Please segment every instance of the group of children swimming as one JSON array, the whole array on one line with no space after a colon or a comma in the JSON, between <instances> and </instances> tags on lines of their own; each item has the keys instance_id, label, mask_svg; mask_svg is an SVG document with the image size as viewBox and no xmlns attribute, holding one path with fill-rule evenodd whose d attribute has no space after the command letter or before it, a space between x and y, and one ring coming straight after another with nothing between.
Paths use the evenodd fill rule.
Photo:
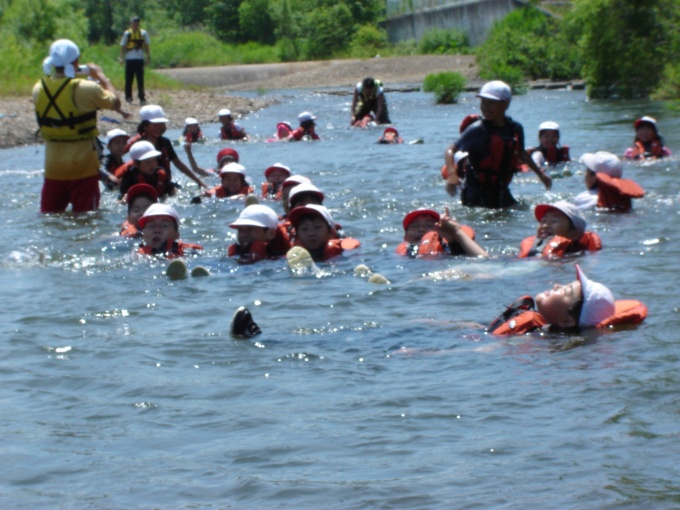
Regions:
<instances>
[{"instance_id":1,"label":"group of children swimming","mask_svg":"<svg viewBox=\"0 0 680 510\"><path fill-rule=\"evenodd\" d=\"M203 169L196 164L190 146L203 136L195 119L187 119L183 136L191 167L186 174L204 188L202 197L244 200L246 206L229 226L236 230L237 242L228 247L228 255L245 264L284 257L293 249L303 250L311 262L324 262L360 246L359 240L346 237L324 204L325 194L306 177L294 174L285 164L275 163L264 170L265 181L257 195L236 150L230 147L217 152L215 170ZM177 259L203 248L199 245L181 241L179 233L180 219L175 209L161 200L175 193L177 187L171 180L170 165L177 157L170 142L162 136L167 120L160 106L148 105L142 108L138 135L131 139L123 130L112 130L107 135L107 146L110 152L102 161L101 179L108 188L118 187L120 200L127 205L127 216L120 232L122 236L141 238L139 253ZM538 224L536 234L520 242L519 257L554 258L603 249L599 236L587 230L582 210L595 207L617 212L626 212L632 208L632 199L642 197L645 192L635 182L622 178L622 161L613 154L602 151L583 155L586 190L575 198L574 203L564 201L536 206L534 213ZM638 301L617 301L604 285L590 281L577 266L576 280L566 285L560 285L533 298L525 296L508 308L487 330L494 334L523 334L547 327L566 329L601 327L643 321L646 315L646 307ZM476 242L474 229L454 221L447 208L443 214L430 209L416 209L403 218L404 240L395 250L404 257L425 258L457 256L488 257L488 253ZM539 127L539 146L526 150L533 163L542 168L571 160L568 148L559 145L559 125L549 120ZM653 118L646 116L635 121L635 143L624 155L629 159L659 158L671 154L664 146ZM304 112L299 115L300 127L294 131L285 123L278 124L276 140L320 139L314 131L314 114ZM232 334L249 337L260 331L246 308L238 308L232 323ZM229 110L220 110L220 138L246 140L249 136L234 121ZM458 150L452 159L457 177L464 182L468 154ZM397 130L389 125L379 143L402 143ZM221 184L208 189L198 177L218 173ZM184 263L169 267L168 274L186 275ZM259 200L282 204L282 216ZM478 119L468 115L461 127L461 134ZM210 273L199 266L192 274L199 277ZM123 164L122 155L128 151L132 161ZM450 169L446 166L442 170L443 178Z\"/></svg>"}]
</instances>

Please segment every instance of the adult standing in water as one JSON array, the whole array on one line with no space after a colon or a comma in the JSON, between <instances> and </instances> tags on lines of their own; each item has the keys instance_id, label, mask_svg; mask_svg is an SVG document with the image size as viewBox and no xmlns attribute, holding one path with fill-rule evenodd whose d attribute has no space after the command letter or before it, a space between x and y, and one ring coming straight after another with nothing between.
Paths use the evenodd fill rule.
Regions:
<instances>
[{"instance_id":1,"label":"adult standing in water","mask_svg":"<svg viewBox=\"0 0 680 510\"><path fill-rule=\"evenodd\" d=\"M351 125L361 127L365 127L368 122L374 119L377 124L387 124L391 123L388 113L387 105L381 81L368 77L361 82L357 83L354 91L351 112Z\"/></svg>"},{"instance_id":2,"label":"adult standing in water","mask_svg":"<svg viewBox=\"0 0 680 510\"><path fill-rule=\"evenodd\" d=\"M63 212L71 204L74 213L96 210L99 204L100 196L98 168L99 164L97 141L97 109L108 109L116 111L127 119L131 115L121 109L121 102L114 87L98 65L90 63L85 66L79 66L80 51L76 44L66 39L59 39L51 45L49 55L43 62L44 74L49 75L37 82L33 89L33 97L40 134L45 141L45 175L41 198L41 213ZM87 72L91 80L76 78L77 70Z\"/></svg>"},{"instance_id":3,"label":"adult standing in water","mask_svg":"<svg viewBox=\"0 0 680 510\"><path fill-rule=\"evenodd\" d=\"M121 51L119 60L121 64L125 63L125 98L128 103L132 103L133 99L132 94L132 87L135 77L137 81L138 98L141 106L146 105L144 85L144 65L150 65L150 39L148 33L144 30L140 30L140 18L136 16L131 18L130 23L130 27L123 34L120 45Z\"/></svg>"},{"instance_id":4,"label":"adult standing in water","mask_svg":"<svg viewBox=\"0 0 680 510\"><path fill-rule=\"evenodd\" d=\"M466 128L458 139L445 152L445 162L447 171L448 189L455 189L459 184L459 176L455 169L454 154L458 151L468 152L468 162L465 174L465 182L461 194L461 203L466 206L477 206L496 209L510 207L516 203L509 189L509 185L521 162L533 170L547 189L551 189L552 179L540 169L525 150L523 126L505 115L512 97L510 86L499 80L486 83L477 95L480 99L481 118Z\"/></svg>"}]
</instances>

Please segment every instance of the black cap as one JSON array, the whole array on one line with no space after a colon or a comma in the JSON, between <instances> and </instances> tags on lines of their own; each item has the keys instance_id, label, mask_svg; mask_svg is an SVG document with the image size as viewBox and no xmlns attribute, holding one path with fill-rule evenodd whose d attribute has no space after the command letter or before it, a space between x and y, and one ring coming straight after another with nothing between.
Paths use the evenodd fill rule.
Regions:
<instances>
[{"instance_id":1,"label":"black cap","mask_svg":"<svg viewBox=\"0 0 680 510\"><path fill-rule=\"evenodd\" d=\"M134 21L138 22L140 21L140 17L138 16L134 16L129 20L132 22L136 22Z\"/></svg>"}]
</instances>

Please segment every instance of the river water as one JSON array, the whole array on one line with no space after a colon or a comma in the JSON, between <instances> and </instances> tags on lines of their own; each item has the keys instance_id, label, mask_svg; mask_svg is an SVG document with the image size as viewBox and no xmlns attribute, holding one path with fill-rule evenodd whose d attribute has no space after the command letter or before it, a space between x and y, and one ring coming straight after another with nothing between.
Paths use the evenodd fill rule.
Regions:
<instances>
[{"instance_id":1,"label":"river water","mask_svg":"<svg viewBox=\"0 0 680 510\"><path fill-rule=\"evenodd\" d=\"M516 176L511 189L524 203L511 211L466 210L445 193L439 172L443 154L464 115L479 109L473 94L465 94L458 105L436 106L428 93L389 93L390 115L406 141L423 138L424 144L389 146L375 144L381 130L348 130L350 97L305 90L269 92L279 103L241 120L255 141L235 145L253 181L259 185L265 168L278 160L310 178L327 194L326 203L347 234L364 242L361 249L323 266L321 276L292 276L282 260L240 267L224 255L235 234L228 226L243 205L226 201L189 204L196 190L179 175L185 190L171 201L183 218L181 239L205 245L205 253L188 263L209 266L212 276L171 282L163 274L165 263L135 258L133 244L114 236L126 213L106 194L99 212L79 217L38 215L43 148L31 147L0 151L0 183L4 189L0 284L4 290L0 360L2 463L0 467L0 507L7 509L366 508L545 508L668 508L680 506L678 451L680 400L679 309L678 158L644 165L625 164L624 175L639 182L648 192L628 215L587 212L588 228L600 234L605 248L599 253L561 261L516 260L519 241L535 231L534 204L572 197L583 189L581 165L577 162L555 177L553 190L547 193L532 174ZM636 298L648 304L650 317L642 325L603 334L502 339L485 337L481 328L517 297L573 280L576 260L590 277L607 284L618 298ZM514 99L509 113L523 123L530 144L541 121L557 120L573 156L602 149L621 154L633 139L632 120L644 114L656 117L668 146L680 153L680 114L653 102L589 102L582 91L534 91ZM393 253L403 234L401 218L414 207L446 208L462 222L471 225L492 259L403 260ZM302 109L317 113L321 143L264 143L280 120L294 121ZM246 304L265 333L253 341L236 340L227 335L232 312ZM199 165L210 166L223 143L214 140L194 148ZM352 273L359 262L386 276L393 283L379 287ZM202 125L204 134L215 136L217 125Z\"/></svg>"}]
</instances>

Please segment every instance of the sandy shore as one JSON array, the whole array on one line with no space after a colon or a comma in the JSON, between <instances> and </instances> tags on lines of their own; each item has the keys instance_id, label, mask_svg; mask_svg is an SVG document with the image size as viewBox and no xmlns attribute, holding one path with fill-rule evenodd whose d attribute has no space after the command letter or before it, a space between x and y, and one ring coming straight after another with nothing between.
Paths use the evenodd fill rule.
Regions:
<instances>
[{"instance_id":1,"label":"sandy shore","mask_svg":"<svg viewBox=\"0 0 680 510\"><path fill-rule=\"evenodd\" d=\"M147 102L162 105L170 121L169 128L180 128L186 117L195 117L202 123L217 122L217 111L222 108L228 108L240 115L263 108L270 104L267 99L248 99L226 95L226 91L243 90L266 90L286 88L345 87L350 94L352 86L367 75L382 79L388 89L390 84L407 85L419 85L427 74L445 71L458 71L469 80L478 80L474 56L418 56L356 60L342 60L281 64L271 64L164 70L160 71L190 85L206 87L203 91L179 90L147 91ZM4 148L41 143L35 134L37 128L33 106L30 97L2 97L0 104L0 148ZM101 120L102 116L122 120L118 115L112 112L104 112L100 115L99 130L103 133L120 125ZM133 105L129 110L136 117L121 126L131 133L136 130L138 106Z\"/></svg>"}]
</instances>

